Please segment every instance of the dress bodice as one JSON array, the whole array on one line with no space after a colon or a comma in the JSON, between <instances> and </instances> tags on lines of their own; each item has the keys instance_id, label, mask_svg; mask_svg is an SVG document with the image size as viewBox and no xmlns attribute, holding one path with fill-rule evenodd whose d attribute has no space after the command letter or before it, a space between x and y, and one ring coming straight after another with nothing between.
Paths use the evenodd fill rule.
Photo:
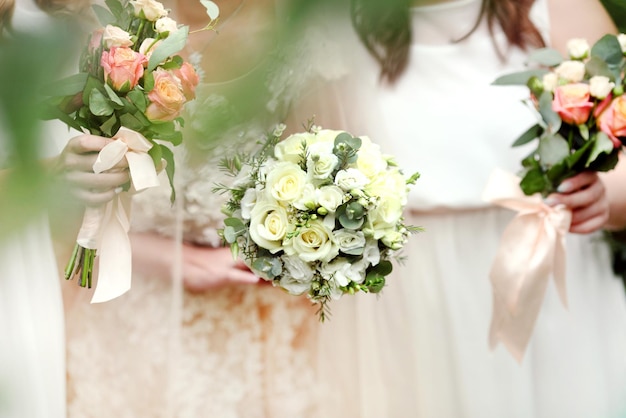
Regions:
<instances>
[{"instance_id":1,"label":"dress bodice","mask_svg":"<svg viewBox=\"0 0 626 418\"><path fill-rule=\"evenodd\" d=\"M469 37L458 41L473 28L481 7L481 0L458 0L434 5L416 7L411 10L412 28L412 41L408 66L398 81L392 85L380 83L378 66L368 56L359 63L361 82L371 87L360 90L372 92L370 96L361 97L357 102L375 103L369 124L358 126L366 133L383 144L384 151L394 155L407 174L417 171L421 173L420 181L411 191L409 204L415 211L485 206L481 199L482 190L492 169L498 167L514 172L521 168L519 161L529 152L527 148L511 148L512 142L534 122L536 116L521 103L528 93L525 87L506 87L490 85L498 76L523 69L526 54L517 48L506 46L504 33L494 26L495 42L491 37L487 26L484 22ZM543 34L547 34L547 9L544 0L537 0L531 17ZM498 45L504 56L500 59L493 45Z\"/></svg>"}]
</instances>

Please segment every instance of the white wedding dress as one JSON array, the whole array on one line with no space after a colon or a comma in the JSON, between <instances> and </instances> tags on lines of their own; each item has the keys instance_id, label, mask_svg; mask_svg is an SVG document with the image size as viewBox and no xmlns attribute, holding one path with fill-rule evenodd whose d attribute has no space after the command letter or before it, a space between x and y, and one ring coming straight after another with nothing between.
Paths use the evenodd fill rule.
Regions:
<instances>
[{"instance_id":1,"label":"white wedding dress","mask_svg":"<svg viewBox=\"0 0 626 418\"><path fill-rule=\"evenodd\" d=\"M0 416L4 418L62 418L66 416L65 391L65 353L63 311L58 271L46 215L42 214L35 219L31 220L8 235L0 238ZM50 25L49 17L38 9L32 0L17 0L12 21L14 31L35 31ZM0 114L0 168L10 168L10 160L7 132ZM42 128L42 138L66 138L67 134L59 123L46 123ZM52 144L51 140L45 141L41 140L42 158L60 152Z\"/></svg>"},{"instance_id":2,"label":"white wedding dress","mask_svg":"<svg viewBox=\"0 0 626 418\"><path fill-rule=\"evenodd\" d=\"M521 366L501 345L492 352L487 345L493 299L488 274L503 231L514 213L485 204L480 198L491 170L498 167L515 173L528 148L511 148L511 143L535 121L531 112L520 103L527 93L526 88L490 86L496 76L523 69L525 57L519 49L503 47L508 61L499 61L484 22L468 39L453 44L470 30L481 8L481 0L459 0L411 9L413 36L408 67L397 83L390 86L379 83L379 68L353 33L343 34L346 62L354 66L350 77L336 83L335 93L344 112L336 112L327 119L356 135L368 135L387 153L394 155L407 174L419 171L422 176L412 188L406 221L425 228L425 232L412 236L405 250L406 262L396 267L379 298L363 294L334 303L332 320L321 328L320 352L334 352L325 362L327 376L335 376L335 397L328 397L329 415L359 404L358 417L415 418L617 418L626 416L626 294L621 281L612 274L608 248L598 235L567 235L567 286L569 309L563 307L550 283L528 350ZM549 24L546 0L536 0L532 18L547 39ZM504 35L496 30L498 44L504 45Z\"/></svg>"}]
</instances>

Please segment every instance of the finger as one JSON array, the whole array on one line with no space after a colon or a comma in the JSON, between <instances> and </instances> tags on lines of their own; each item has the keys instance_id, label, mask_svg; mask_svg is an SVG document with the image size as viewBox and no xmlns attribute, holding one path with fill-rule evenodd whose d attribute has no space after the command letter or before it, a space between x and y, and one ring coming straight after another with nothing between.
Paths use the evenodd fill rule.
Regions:
<instances>
[{"instance_id":1,"label":"finger","mask_svg":"<svg viewBox=\"0 0 626 418\"><path fill-rule=\"evenodd\" d=\"M573 211L571 225L577 225L596 217L602 217L605 221L608 220L608 205L602 202L601 202Z\"/></svg>"},{"instance_id":2,"label":"finger","mask_svg":"<svg viewBox=\"0 0 626 418\"><path fill-rule=\"evenodd\" d=\"M572 225L570 228L570 232L580 234L588 234L599 230L603 228L606 223L607 219L604 217L593 217L581 223L576 225Z\"/></svg>"},{"instance_id":3,"label":"finger","mask_svg":"<svg viewBox=\"0 0 626 418\"><path fill-rule=\"evenodd\" d=\"M82 189L78 189L73 191L74 196L83 203L88 206L99 206L103 204L107 203L113 199L117 194L117 189L112 189L104 191L90 191Z\"/></svg>"},{"instance_id":4,"label":"finger","mask_svg":"<svg viewBox=\"0 0 626 418\"><path fill-rule=\"evenodd\" d=\"M123 171L121 172L115 172L111 173L107 172L97 174L85 172L68 172L65 176L66 180L70 183L77 186L89 189L102 190L106 190L118 187L126 183L131 179L128 171Z\"/></svg>"},{"instance_id":5,"label":"finger","mask_svg":"<svg viewBox=\"0 0 626 418\"><path fill-rule=\"evenodd\" d=\"M94 135L87 134L83 134L75 137L71 139L68 143L68 147L70 151L81 154L84 153L95 152L99 152L104 146L113 141L112 139Z\"/></svg>"},{"instance_id":6,"label":"finger","mask_svg":"<svg viewBox=\"0 0 626 418\"><path fill-rule=\"evenodd\" d=\"M571 209L574 209L589 206L601 198L605 193L605 189L603 183L598 180L577 191L570 194L561 194L559 193L551 195L548 200L553 199L566 206Z\"/></svg>"},{"instance_id":7,"label":"finger","mask_svg":"<svg viewBox=\"0 0 626 418\"><path fill-rule=\"evenodd\" d=\"M558 193L565 194L571 193L579 190L599 180L597 173L593 172L583 172L565 180L558 186L557 191Z\"/></svg>"},{"instance_id":8,"label":"finger","mask_svg":"<svg viewBox=\"0 0 626 418\"><path fill-rule=\"evenodd\" d=\"M227 277L228 281L235 283L241 283L248 284L259 283L260 278L249 271L242 270L237 268L228 269L228 273Z\"/></svg>"}]
</instances>

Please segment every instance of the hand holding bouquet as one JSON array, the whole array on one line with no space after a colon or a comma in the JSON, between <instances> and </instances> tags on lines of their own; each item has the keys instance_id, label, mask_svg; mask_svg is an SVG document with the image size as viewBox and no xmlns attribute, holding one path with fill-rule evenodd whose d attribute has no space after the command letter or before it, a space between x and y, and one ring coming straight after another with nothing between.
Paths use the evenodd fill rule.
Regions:
<instances>
[{"instance_id":1,"label":"hand holding bouquet","mask_svg":"<svg viewBox=\"0 0 626 418\"><path fill-rule=\"evenodd\" d=\"M172 151L165 143L175 146L181 144L182 138L179 128L184 122L180 115L185 104L194 98L199 78L192 65L176 54L186 45L189 28L171 19L162 4L154 0L106 0L107 8L94 5L94 10L103 26L92 33L81 57L79 73L58 82L48 91L48 118L58 118L74 129L116 139L103 148L93 168L96 173L112 169L123 157L128 160L131 182L126 191L134 192L158 185L157 170L164 167L172 187L172 201L175 197L173 186L174 162ZM106 301L118 296L130 288L130 246L127 235L129 224L130 199L128 193L124 193L104 207L87 207L75 249L65 271L66 279L80 275L79 285L90 287L96 250L99 250L100 262L99 282L92 302ZM206 28L212 28L217 18L218 8L210 1L202 0L212 21Z\"/></svg>"},{"instance_id":2,"label":"hand holding bouquet","mask_svg":"<svg viewBox=\"0 0 626 418\"><path fill-rule=\"evenodd\" d=\"M223 160L223 168L240 179L231 187L220 185L215 190L231 194L225 210L228 216L221 234L235 255L241 253L246 264L259 276L294 295L306 294L313 302L319 304L320 319L324 321L328 302L347 293L353 294L357 292L378 293L385 284L385 278L392 270L391 259L403 246L413 228L403 224L403 208L407 201L408 185L416 183L417 174L406 179L391 157L382 155L378 146L365 137L354 137L347 132L324 130L314 127L309 131L292 135L279 142L284 126L279 126L256 155L239 155Z\"/></svg>"},{"instance_id":3,"label":"hand holding bouquet","mask_svg":"<svg viewBox=\"0 0 626 418\"><path fill-rule=\"evenodd\" d=\"M562 205L549 206L542 199L557 190L562 181L585 171L608 171L615 167L623 145L626 141L626 96L624 90L626 35L606 35L590 47L584 39L573 39L568 42L569 58L564 60L558 52L549 48L540 49L531 54L530 60L545 67L499 77L494 83L498 85L526 84L530 90L530 98L526 101L538 115L538 122L519 137L513 145L517 146L537 140L537 146L522 162L522 180L510 173L497 172L491 178L483 194L486 201L517 211L517 215L506 228L490 273L494 297L494 304L489 343L494 347L501 341L518 361L522 360L543 300L549 279L553 276L558 294L563 304L567 306L565 266L565 237L571 226L572 212Z\"/></svg>"},{"instance_id":4,"label":"hand holding bouquet","mask_svg":"<svg viewBox=\"0 0 626 418\"><path fill-rule=\"evenodd\" d=\"M568 42L569 57L565 60L557 51L547 48L536 50L529 59L546 67L503 76L493 83L500 85L525 84L530 88L529 103L539 114L539 121L519 137L513 145L518 146L537 139L537 148L521 162L524 167L520 186L525 194L541 193L544 197L555 191L563 180L586 170L597 171L609 171L617 163L619 151L626 140L626 102L624 78L626 67L626 35L606 35L590 47L585 39L573 39Z\"/></svg>"}]
</instances>

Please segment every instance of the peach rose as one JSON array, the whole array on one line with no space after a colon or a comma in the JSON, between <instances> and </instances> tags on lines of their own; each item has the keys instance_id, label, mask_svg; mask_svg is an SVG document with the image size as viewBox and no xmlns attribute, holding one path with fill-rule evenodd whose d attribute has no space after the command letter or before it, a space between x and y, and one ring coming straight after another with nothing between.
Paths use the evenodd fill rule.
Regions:
<instances>
[{"instance_id":1,"label":"peach rose","mask_svg":"<svg viewBox=\"0 0 626 418\"><path fill-rule=\"evenodd\" d=\"M581 83L574 83L557 87L554 92L554 98L552 104L552 109L559 114L561 118L565 123L579 125L585 123L588 119L593 107L593 103L590 98L590 94L589 85Z\"/></svg>"},{"instance_id":2,"label":"peach rose","mask_svg":"<svg viewBox=\"0 0 626 418\"><path fill-rule=\"evenodd\" d=\"M175 119L180 113L186 100L185 96L183 92L180 80L172 73L159 67L154 73L154 88L148 94L148 98L151 102L146 111L146 115L150 120L157 121L169 121Z\"/></svg>"},{"instance_id":3,"label":"peach rose","mask_svg":"<svg viewBox=\"0 0 626 418\"><path fill-rule=\"evenodd\" d=\"M183 92L187 100L191 100L195 98L195 89L199 82L199 77L194 68L189 62L184 62L181 68L177 69L173 71L174 75L179 78L182 86Z\"/></svg>"},{"instance_id":4,"label":"peach rose","mask_svg":"<svg viewBox=\"0 0 626 418\"><path fill-rule=\"evenodd\" d=\"M598 117L598 124L601 130L609 136L616 148L620 147L622 144L619 137L626 138L626 95L621 95L614 99L606 110Z\"/></svg>"},{"instance_id":5,"label":"peach rose","mask_svg":"<svg viewBox=\"0 0 626 418\"><path fill-rule=\"evenodd\" d=\"M127 47L114 47L109 51L103 51L101 58L101 66L103 67L105 80L113 89L119 92L126 92L132 89L136 86L143 75L146 58L143 54L138 53Z\"/></svg>"}]
</instances>

